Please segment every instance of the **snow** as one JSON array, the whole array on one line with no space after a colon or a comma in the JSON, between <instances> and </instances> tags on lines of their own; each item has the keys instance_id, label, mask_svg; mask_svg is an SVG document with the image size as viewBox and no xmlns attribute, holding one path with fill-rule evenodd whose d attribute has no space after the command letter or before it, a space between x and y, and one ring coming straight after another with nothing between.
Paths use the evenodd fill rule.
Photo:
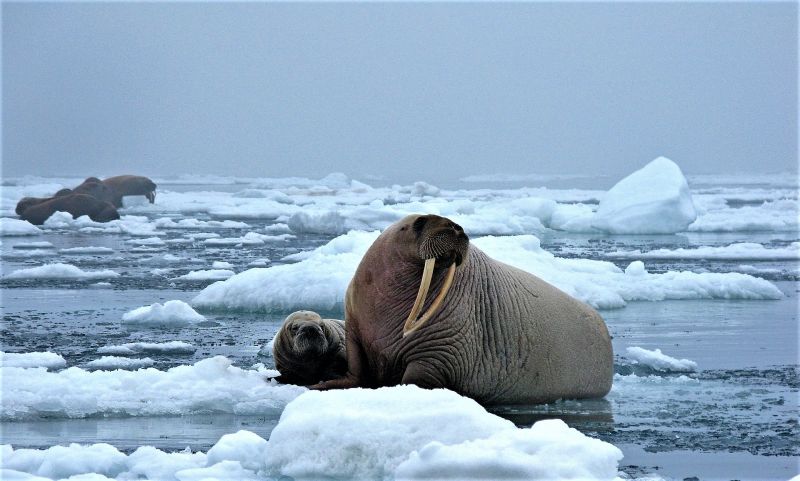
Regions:
<instances>
[{"instance_id":1,"label":"snow","mask_svg":"<svg viewBox=\"0 0 800 481\"><path fill-rule=\"evenodd\" d=\"M15 271L5 276L6 279L76 279L80 280L93 279L113 278L119 276L119 274L111 270L106 269L97 271L84 271L74 265L62 263L53 263L31 268L21 269Z\"/></svg>"},{"instance_id":2,"label":"snow","mask_svg":"<svg viewBox=\"0 0 800 481\"><path fill-rule=\"evenodd\" d=\"M794 242L787 246L770 248L758 243L748 243L744 242L731 244L727 246L700 246L695 248L659 249L643 252L637 250L629 251L618 251L606 253L605 257L620 258L657 259L703 259L726 260L795 260L800 259L800 242Z\"/></svg>"},{"instance_id":3,"label":"snow","mask_svg":"<svg viewBox=\"0 0 800 481\"><path fill-rule=\"evenodd\" d=\"M75 366L55 373L42 368L30 368L2 367L3 391L0 420L36 419L40 417L59 418L81 418L95 416L140 416L185 415L203 413L226 413L248 415L277 415L287 403L306 390L298 386L280 385L266 378L278 375L277 371L263 369L243 369L233 366L227 358L219 356L199 361L193 365L178 366L165 371L149 368L132 371L118 370L86 370Z\"/></svg>"},{"instance_id":4,"label":"snow","mask_svg":"<svg viewBox=\"0 0 800 481\"><path fill-rule=\"evenodd\" d=\"M697 273L686 271L651 274L639 260L623 271L610 262L587 259L559 258L541 248L539 239L532 235L496 237L490 236L474 239L471 243L496 259L534 274L596 308L622 308L628 301L678 299L777 299L783 296L780 290L768 281L740 273ZM199 308L256 311L285 311L299 309L331 310L341 308L347 286L363 255L379 233L353 231L315 249L286 256L284 261L300 261L296 263L247 270L228 279L208 286L192 299L192 304Z\"/></svg>"},{"instance_id":5,"label":"snow","mask_svg":"<svg viewBox=\"0 0 800 481\"><path fill-rule=\"evenodd\" d=\"M0 219L0 236L23 236L38 235L42 233L42 230L38 227L26 221L4 217Z\"/></svg>"},{"instance_id":6,"label":"snow","mask_svg":"<svg viewBox=\"0 0 800 481\"><path fill-rule=\"evenodd\" d=\"M161 343L139 342L127 343L119 345L105 346L98 348L97 352L101 354L126 355L132 355L143 352L169 353L178 354L190 354L196 352L196 347L189 343L181 341L170 341Z\"/></svg>"},{"instance_id":7,"label":"snow","mask_svg":"<svg viewBox=\"0 0 800 481\"><path fill-rule=\"evenodd\" d=\"M87 254L109 254L114 252L114 250L110 248L106 247L92 246L88 246L84 247L76 247L60 249L58 252L62 254L76 254L80 255Z\"/></svg>"},{"instance_id":8,"label":"snow","mask_svg":"<svg viewBox=\"0 0 800 481\"><path fill-rule=\"evenodd\" d=\"M396 480L479 479L538 480L617 480L617 464L623 456L621 451L611 444L585 436L559 419L538 421L529 429L503 430L487 438L449 446L435 441L416 451L396 469L395 476Z\"/></svg>"},{"instance_id":9,"label":"snow","mask_svg":"<svg viewBox=\"0 0 800 481\"><path fill-rule=\"evenodd\" d=\"M0 366L5 367L34 368L34 367L55 368L61 368L66 366L66 361L61 355L50 352L9 353L0 351Z\"/></svg>"},{"instance_id":10,"label":"snow","mask_svg":"<svg viewBox=\"0 0 800 481\"><path fill-rule=\"evenodd\" d=\"M451 473L450 479L500 479L494 473L516 479L615 479L622 454L616 447L599 440L589 438L559 421L543 421L528 429L518 429L509 421L489 413L474 401L444 389L426 390L410 385L377 389L356 389L322 392L308 391L287 405L278 424L272 432L266 448L266 472L276 477L287 476L296 479L393 479L429 479L444 478ZM297 452L314 453L314 456L298 456ZM465 454L472 457L458 459Z\"/></svg>"},{"instance_id":11,"label":"snow","mask_svg":"<svg viewBox=\"0 0 800 481\"><path fill-rule=\"evenodd\" d=\"M683 232L697 217L688 184L679 167L672 161L664 157L659 157L626 177L613 186L601 200L591 225L602 231L614 234L656 234Z\"/></svg>"},{"instance_id":12,"label":"snow","mask_svg":"<svg viewBox=\"0 0 800 481\"><path fill-rule=\"evenodd\" d=\"M204 321L205 317L195 311L191 306L184 302L179 300L170 300L163 304L155 303L149 306L143 306L128 312L123 315L123 322L132 324L147 325L168 325L177 326Z\"/></svg>"},{"instance_id":13,"label":"snow","mask_svg":"<svg viewBox=\"0 0 800 481\"><path fill-rule=\"evenodd\" d=\"M686 359L677 359L669 356L662 353L660 349L649 350L639 347L629 347L626 349L627 357L637 363L648 366L658 371L673 372L694 372L697 368L697 364L693 361Z\"/></svg>"},{"instance_id":14,"label":"snow","mask_svg":"<svg viewBox=\"0 0 800 481\"><path fill-rule=\"evenodd\" d=\"M113 356L104 356L100 358L90 361L85 365L89 368L100 369L136 369L144 367L149 367L154 364L154 360L148 357L139 359Z\"/></svg>"},{"instance_id":15,"label":"snow","mask_svg":"<svg viewBox=\"0 0 800 481\"><path fill-rule=\"evenodd\" d=\"M203 270L191 271L188 273L175 278L173 280L195 281L218 280L222 280L227 279L236 274L234 271L225 269L211 269L209 270Z\"/></svg>"}]
</instances>

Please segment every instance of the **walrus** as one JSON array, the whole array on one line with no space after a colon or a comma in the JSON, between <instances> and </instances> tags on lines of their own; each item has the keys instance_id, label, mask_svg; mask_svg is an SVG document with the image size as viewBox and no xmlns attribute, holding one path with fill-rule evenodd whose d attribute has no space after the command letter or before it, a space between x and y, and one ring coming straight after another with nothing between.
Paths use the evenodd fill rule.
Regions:
<instances>
[{"instance_id":1,"label":"walrus","mask_svg":"<svg viewBox=\"0 0 800 481\"><path fill-rule=\"evenodd\" d=\"M276 368L281 374L275 380L285 384L308 385L340 377L344 374L347 368L347 360L345 352L345 330L343 321L332 319L322 319L320 315L311 311L297 311L287 317L277 333L273 345L273 354Z\"/></svg>"},{"instance_id":2,"label":"walrus","mask_svg":"<svg viewBox=\"0 0 800 481\"><path fill-rule=\"evenodd\" d=\"M34 205L50 200L55 197L63 196L72 193L72 190L68 188L63 188L56 192L53 197L38 198L36 197L25 197L20 200L17 204L15 210L16 214L21 215L28 208Z\"/></svg>"},{"instance_id":3,"label":"walrus","mask_svg":"<svg viewBox=\"0 0 800 481\"><path fill-rule=\"evenodd\" d=\"M613 356L609 333L604 321L595 310L532 274L494 260L470 243L462 228L447 218L434 215L410 215L390 226L375 240L362 259L347 289L345 299L346 348L348 371L342 378L315 384L311 389L326 389L414 384L424 388L447 388L486 405L547 403L564 398L592 398L605 396L612 386ZM432 301L426 294L436 292Z\"/></svg>"},{"instance_id":4,"label":"walrus","mask_svg":"<svg viewBox=\"0 0 800 481\"><path fill-rule=\"evenodd\" d=\"M103 183L109 187L114 191L116 196L113 204L117 207L122 207L122 196L144 195L151 204L154 203L155 197L156 184L151 179L142 176L128 175L121 175L104 179Z\"/></svg>"},{"instance_id":5,"label":"walrus","mask_svg":"<svg viewBox=\"0 0 800 481\"><path fill-rule=\"evenodd\" d=\"M87 194L99 200L110 203L116 207L115 201L116 201L118 197L114 189L113 189L96 177L89 177L71 191L77 194Z\"/></svg>"},{"instance_id":6,"label":"walrus","mask_svg":"<svg viewBox=\"0 0 800 481\"><path fill-rule=\"evenodd\" d=\"M75 193L53 198L29 207L22 212L20 218L36 225L41 225L54 213L58 211L69 212L74 219L87 214L93 221L100 222L106 222L120 218L118 211L114 206L107 202L99 200L94 197L87 194L76 194Z\"/></svg>"}]
</instances>

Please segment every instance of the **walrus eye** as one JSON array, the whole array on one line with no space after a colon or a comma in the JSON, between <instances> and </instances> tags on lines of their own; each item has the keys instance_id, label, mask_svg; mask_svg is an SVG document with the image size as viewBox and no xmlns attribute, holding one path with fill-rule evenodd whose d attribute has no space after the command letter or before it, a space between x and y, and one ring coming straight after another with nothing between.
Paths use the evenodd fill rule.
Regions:
<instances>
[{"instance_id":1,"label":"walrus eye","mask_svg":"<svg viewBox=\"0 0 800 481\"><path fill-rule=\"evenodd\" d=\"M428 220L424 217L419 217L418 219L414 221L413 226L412 226L414 231L418 234L422 231L427 221Z\"/></svg>"}]
</instances>

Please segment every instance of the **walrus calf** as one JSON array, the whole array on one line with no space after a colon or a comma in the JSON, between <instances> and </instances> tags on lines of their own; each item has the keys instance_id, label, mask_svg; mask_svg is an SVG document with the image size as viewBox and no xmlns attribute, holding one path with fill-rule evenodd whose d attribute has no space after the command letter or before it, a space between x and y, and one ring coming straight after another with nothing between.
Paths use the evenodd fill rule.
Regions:
<instances>
[{"instance_id":1,"label":"walrus calf","mask_svg":"<svg viewBox=\"0 0 800 481\"><path fill-rule=\"evenodd\" d=\"M285 384L308 385L340 377L347 371L347 361L345 350L345 330L343 321L331 319L323 319L317 313L310 311L297 311L288 316L276 335L273 345L273 353L276 369L282 374L275 380Z\"/></svg>"},{"instance_id":2,"label":"walrus calf","mask_svg":"<svg viewBox=\"0 0 800 481\"><path fill-rule=\"evenodd\" d=\"M100 222L106 222L120 218L118 211L114 206L107 202L101 201L90 195L75 193L52 198L28 207L20 214L20 218L36 225L41 225L54 213L58 211L68 212L74 219L84 215L88 215L93 221Z\"/></svg>"},{"instance_id":3,"label":"walrus calf","mask_svg":"<svg viewBox=\"0 0 800 481\"><path fill-rule=\"evenodd\" d=\"M150 203L154 203L155 197L156 184L151 179L142 176L128 175L121 175L104 179L102 182L107 186L111 188L115 194L115 198L113 204L117 207L122 207L122 196L130 196L141 195L146 197Z\"/></svg>"},{"instance_id":4,"label":"walrus calf","mask_svg":"<svg viewBox=\"0 0 800 481\"><path fill-rule=\"evenodd\" d=\"M346 376L312 386L316 389L389 386L400 384L413 384L427 388L447 388L487 405L496 404L547 403L562 398L602 397L610 391L613 373L613 356L609 333L603 320L595 310L532 274L494 260L470 244L461 227L448 219L434 215L411 215L388 227L375 241L363 257L347 290L345 300L346 344L348 371ZM437 292L431 301L427 292Z\"/></svg>"}]
</instances>

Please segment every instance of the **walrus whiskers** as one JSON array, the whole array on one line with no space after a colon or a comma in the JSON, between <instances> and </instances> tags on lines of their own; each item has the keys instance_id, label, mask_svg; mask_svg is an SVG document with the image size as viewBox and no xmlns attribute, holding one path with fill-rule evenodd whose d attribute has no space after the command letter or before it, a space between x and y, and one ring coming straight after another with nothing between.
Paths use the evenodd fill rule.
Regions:
<instances>
[{"instance_id":1,"label":"walrus whiskers","mask_svg":"<svg viewBox=\"0 0 800 481\"><path fill-rule=\"evenodd\" d=\"M427 311L417 321L416 316L423 305L429 288L435 262L435 258L426 260L419 292L417 298L410 314L403 327L403 337L404 337L422 327L437 311L452 285L456 267L455 263L451 264L449 268L443 285L439 293Z\"/></svg>"}]
</instances>

